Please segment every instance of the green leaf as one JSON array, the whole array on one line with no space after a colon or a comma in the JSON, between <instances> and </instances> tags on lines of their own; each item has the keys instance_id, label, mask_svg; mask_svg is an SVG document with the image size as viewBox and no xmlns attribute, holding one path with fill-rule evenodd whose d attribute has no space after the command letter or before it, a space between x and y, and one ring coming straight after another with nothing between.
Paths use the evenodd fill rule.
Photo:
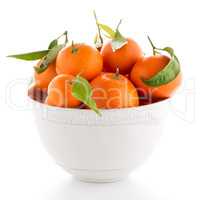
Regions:
<instances>
[{"instance_id":1,"label":"green leaf","mask_svg":"<svg viewBox=\"0 0 200 200\"><path fill-rule=\"evenodd\" d=\"M10 55L6 56L9 57L23 60L30 61L38 60L42 58L48 54L49 50L42 50L44 51L39 51L26 53L22 54Z\"/></svg>"},{"instance_id":2,"label":"green leaf","mask_svg":"<svg viewBox=\"0 0 200 200\"><path fill-rule=\"evenodd\" d=\"M107 34L105 34L103 33L104 36L109 39L112 39L112 37Z\"/></svg>"},{"instance_id":3,"label":"green leaf","mask_svg":"<svg viewBox=\"0 0 200 200\"><path fill-rule=\"evenodd\" d=\"M114 39L113 39L111 44L113 52L114 52L119 49L123 47L123 46L127 44L127 39L123 37L119 31L117 29L115 35Z\"/></svg>"},{"instance_id":4,"label":"green leaf","mask_svg":"<svg viewBox=\"0 0 200 200\"><path fill-rule=\"evenodd\" d=\"M52 49L53 47L58 46L59 42L59 39L63 37L65 37L64 45L65 44L67 44L68 40L68 36L67 38L68 32L66 31L60 35L55 39L51 41L48 47L48 49Z\"/></svg>"},{"instance_id":5,"label":"green leaf","mask_svg":"<svg viewBox=\"0 0 200 200\"><path fill-rule=\"evenodd\" d=\"M72 95L76 98L82 102L97 113L99 115L101 115L99 110L96 106L96 102L92 99L92 89L88 81L80 76L78 75L74 81L73 80L72 91Z\"/></svg>"},{"instance_id":6,"label":"green leaf","mask_svg":"<svg viewBox=\"0 0 200 200\"><path fill-rule=\"evenodd\" d=\"M48 65L54 61L56 59L57 55L59 52L64 46L63 44L61 45L54 46L52 49L50 49L48 53L41 63L39 67L34 67L34 68L37 73L41 73L45 71L48 67Z\"/></svg>"},{"instance_id":7,"label":"green leaf","mask_svg":"<svg viewBox=\"0 0 200 200\"><path fill-rule=\"evenodd\" d=\"M55 46L48 52L48 53L46 57L46 59L45 59L48 64L54 61L57 56L57 55L59 52L64 46L63 44Z\"/></svg>"},{"instance_id":8,"label":"green leaf","mask_svg":"<svg viewBox=\"0 0 200 200\"><path fill-rule=\"evenodd\" d=\"M79 76L77 76L73 83L73 94L78 98L84 101L85 102L87 102L90 97L91 97L92 91L91 87L88 81L85 79Z\"/></svg>"},{"instance_id":9,"label":"green leaf","mask_svg":"<svg viewBox=\"0 0 200 200\"><path fill-rule=\"evenodd\" d=\"M101 23L98 24L100 28L101 29L105 32L112 38L116 37L115 36L115 31L111 28L108 26L104 24L99 24Z\"/></svg>"},{"instance_id":10,"label":"green leaf","mask_svg":"<svg viewBox=\"0 0 200 200\"><path fill-rule=\"evenodd\" d=\"M164 47L166 48L160 49L160 50L168 52L172 58L174 56L174 52L173 48L169 47Z\"/></svg>"},{"instance_id":11,"label":"green leaf","mask_svg":"<svg viewBox=\"0 0 200 200\"><path fill-rule=\"evenodd\" d=\"M66 31L57 38L52 41L51 42L49 45L48 50L44 50L40 51L26 53L20 54L9 55L6 57L9 57L23 60L30 61L38 60L43 58L47 55L47 59L44 59L45 63L42 64L46 66L46 62L48 63L49 62L48 60L52 61L51 60L51 57L55 57L51 54L55 54L55 52L57 48L59 49L58 41L63 35L65 38L65 40L63 45L66 45L67 41L68 43L67 31ZM41 71L41 69L35 70L39 72ZM42 67L42 70L43 70L47 67ZM50 52L51 49L53 49L54 50ZM48 57L47 54L48 54L49 54ZM54 48L55 46L55 50Z\"/></svg>"},{"instance_id":12,"label":"green leaf","mask_svg":"<svg viewBox=\"0 0 200 200\"><path fill-rule=\"evenodd\" d=\"M144 83L148 85L153 87L157 87L168 83L174 80L180 72L180 64L177 57L176 56L173 49L169 47L167 47L163 49L157 49L160 50L165 51L169 53L171 57L171 58L168 64L159 72L155 75L149 79L147 80L143 80Z\"/></svg>"},{"instance_id":13,"label":"green leaf","mask_svg":"<svg viewBox=\"0 0 200 200\"><path fill-rule=\"evenodd\" d=\"M96 102L91 98L89 98L87 104L86 105L92 109L94 111L100 116L101 116L101 114L99 110L96 105Z\"/></svg>"},{"instance_id":14,"label":"green leaf","mask_svg":"<svg viewBox=\"0 0 200 200\"><path fill-rule=\"evenodd\" d=\"M119 31L119 26L121 23L121 19L115 31L111 28L108 26L104 24L100 24L100 23L98 24L101 29L105 32L106 32L107 35L105 36L107 37L111 39L112 39L111 45L113 52L114 52L119 49L123 47L123 46L127 44L127 39L123 37L121 33Z\"/></svg>"},{"instance_id":15,"label":"green leaf","mask_svg":"<svg viewBox=\"0 0 200 200\"><path fill-rule=\"evenodd\" d=\"M48 67L48 65L45 65L41 64L40 67L34 67L35 71L39 74L45 71Z\"/></svg>"},{"instance_id":16,"label":"green leaf","mask_svg":"<svg viewBox=\"0 0 200 200\"><path fill-rule=\"evenodd\" d=\"M51 42L49 45L48 49L52 49L53 47L58 45L58 40L56 39L52 41Z\"/></svg>"}]
</instances>

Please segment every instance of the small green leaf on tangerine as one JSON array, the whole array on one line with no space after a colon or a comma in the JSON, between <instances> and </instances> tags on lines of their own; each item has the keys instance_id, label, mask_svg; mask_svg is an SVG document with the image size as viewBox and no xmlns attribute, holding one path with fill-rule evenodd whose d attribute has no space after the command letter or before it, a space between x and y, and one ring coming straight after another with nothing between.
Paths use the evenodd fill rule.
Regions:
<instances>
[{"instance_id":1,"label":"small green leaf on tangerine","mask_svg":"<svg viewBox=\"0 0 200 200\"><path fill-rule=\"evenodd\" d=\"M96 107L96 103L92 98L92 89L89 82L85 79L82 77L78 75L73 82L72 87L72 95L76 98L82 102L94 111L99 115L100 115L99 109Z\"/></svg>"},{"instance_id":2,"label":"small green leaf on tangerine","mask_svg":"<svg viewBox=\"0 0 200 200\"><path fill-rule=\"evenodd\" d=\"M113 39L111 44L113 52L114 52L119 49L123 47L123 46L127 44L128 40L127 42L127 39L122 36L118 29L117 28L115 35L114 39Z\"/></svg>"},{"instance_id":3,"label":"small green leaf on tangerine","mask_svg":"<svg viewBox=\"0 0 200 200\"><path fill-rule=\"evenodd\" d=\"M39 74L45 71L48 67L48 65L44 65L39 67L34 67L35 71Z\"/></svg>"},{"instance_id":4,"label":"small green leaf on tangerine","mask_svg":"<svg viewBox=\"0 0 200 200\"><path fill-rule=\"evenodd\" d=\"M52 41L51 42L49 45L48 49L52 49L54 47L58 45L58 40L56 39Z\"/></svg>"},{"instance_id":5,"label":"small green leaf on tangerine","mask_svg":"<svg viewBox=\"0 0 200 200\"><path fill-rule=\"evenodd\" d=\"M115 36L115 31L110 27L107 25L98 23L100 24L98 24L100 28L101 29L105 32L112 38L116 37Z\"/></svg>"},{"instance_id":6,"label":"small green leaf on tangerine","mask_svg":"<svg viewBox=\"0 0 200 200\"><path fill-rule=\"evenodd\" d=\"M127 45L127 39L123 37L121 33L119 32L118 27L118 25L116 30L115 32L112 28L111 28L108 26L104 24L99 24L99 27L107 33L105 34L109 34L108 35L107 37L111 39L112 39L111 45L112 47L113 52L114 52L119 49L123 47L126 43ZM120 21L121 23L121 20Z\"/></svg>"},{"instance_id":7,"label":"small green leaf on tangerine","mask_svg":"<svg viewBox=\"0 0 200 200\"><path fill-rule=\"evenodd\" d=\"M142 79L145 84L154 87L158 87L162 85L166 84L172 81L177 77L180 72L180 64L177 58L174 53L174 50L172 48L166 47L168 48L164 48L163 50L168 52L171 56L171 58L169 62L162 70L152 77L150 79L146 80Z\"/></svg>"},{"instance_id":8,"label":"small green leaf on tangerine","mask_svg":"<svg viewBox=\"0 0 200 200\"><path fill-rule=\"evenodd\" d=\"M44 58L39 67L34 67L34 68L37 73L41 73L45 71L48 67L48 65L54 61L56 59L57 55L59 52L64 46L65 45L59 45L55 46L51 49L50 49L48 53Z\"/></svg>"}]
</instances>

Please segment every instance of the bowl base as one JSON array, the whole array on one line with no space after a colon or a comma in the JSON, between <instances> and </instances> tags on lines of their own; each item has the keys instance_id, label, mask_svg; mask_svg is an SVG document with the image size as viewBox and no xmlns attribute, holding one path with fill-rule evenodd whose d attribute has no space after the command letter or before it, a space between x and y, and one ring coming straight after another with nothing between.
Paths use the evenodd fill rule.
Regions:
<instances>
[{"instance_id":1,"label":"bowl base","mask_svg":"<svg viewBox=\"0 0 200 200\"><path fill-rule=\"evenodd\" d=\"M77 169L68 169L67 172L68 172L74 176L77 179L83 182L94 183L110 183L120 181L126 178L128 175L130 171L128 170L119 169L107 170L93 170L81 169L83 170Z\"/></svg>"},{"instance_id":2,"label":"bowl base","mask_svg":"<svg viewBox=\"0 0 200 200\"><path fill-rule=\"evenodd\" d=\"M122 181L125 177L114 178L110 179L97 179L93 178L79 177L74 177L77 179L82 182L91 183L112 183L120 181Z\"/></svg>"}]
</instances>

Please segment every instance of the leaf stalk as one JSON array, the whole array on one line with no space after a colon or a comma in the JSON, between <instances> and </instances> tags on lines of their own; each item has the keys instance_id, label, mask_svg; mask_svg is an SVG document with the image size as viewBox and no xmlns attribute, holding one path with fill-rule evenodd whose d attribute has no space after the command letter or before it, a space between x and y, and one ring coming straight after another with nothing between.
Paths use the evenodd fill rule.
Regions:
<instances>
[{"instance_id":1,"label":"leaf stalk","mask_svg":"<svg viewBox=\"0 0 200 200\"><path fill-rule=\"evenodd\" d=\"M147 36L148 40L149 41L151 46L153 50L153 55L155 56L157 52L156 51L156 50L160 50L156 47L155 46L149 36Z\"/></svg>"},{"instance_id":2,"label":"leaf stalk","mask_svg":"<svg viewBox=\"0 0 200 200\"><path fill-rule=\"evenodd\" d=\"M97 17L96 12L97 11L93 10L93 14L95 19L96 27L97 25L98 36L100 40L100 42L103 46L103 38L101 34L101 32L98 21Z\"/></svg>"}]
</instances>

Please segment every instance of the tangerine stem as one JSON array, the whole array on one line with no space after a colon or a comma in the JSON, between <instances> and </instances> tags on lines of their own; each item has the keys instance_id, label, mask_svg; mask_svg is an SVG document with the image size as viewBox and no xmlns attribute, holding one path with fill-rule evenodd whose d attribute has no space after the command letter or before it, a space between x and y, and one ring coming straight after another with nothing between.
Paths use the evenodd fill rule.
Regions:
<instances>
[{"instance_id":1,"label":"tangerine stem","mask_svg":"<svg viewBox=\"0 0 200 200\"><path fill-rule=\"evenodd\" d=\"M119 72L119 66L118 68L117 66L116 71L114 75L114 78L118 80L119 78L120 73Z\"/></svg>"},{"instance_id":2,"label":"tangerine stem","mask_svg":"<svg viewBox=\"0 0 200 200\"><path fill-rule=\"evenodd\" d=\"M56 39L57 40L61 38L61 37L65 35L66 37L68 33L66 30L65 32L59 35Z\"/></svg>"},{"instance_id":3,"label":"tangerine stem","mask_svg":"<svg viewBox=\"0 0 200 200\"><path fill-rule=\"evenodd\" d=\"M122 20L121 18L116 28L116 32L118 30L120 25L121 25L122 21Z\"/></svg>"},{"instance_id":4,"label":"tangerine stem","mask_svg":"<svg viewBox=\"0 0 200 200\"><path fill-rule=\"evenodd\" d=\"M99 38L102 45L103 43L103 39L101 35L101 31L99 25L97 17L95 10L93 10L93 13L97 27Z\"/></svg>"},{"instance_id":5,"label":"tangerine stem","mask_svg":"<svg viewBox=\"0 0 200 200\"><path fill-rule=\"evenodd\" d=\"M71 45L72 49L71 52L72 54L77 53L78 50L79 49L74 46L74 41L72 39L72 44Z\"/></svg>"},{"instance_id":6,"label":"tangerine stem","mask_svg":"<svg viewBox=\"0 0 200 200\"><path fill-rule=\"evenodd\" d=\"M67 44L68 40L68 31L65 31L65 32L58 36L55 40L57 40L57 41L63 36L65 36L65 44Z\"/></svg>"},{"instance_id":7,"label":"tangerine stem","mask_svg":"<svg viewBox=\"0 0 200 200\"><path fill-rule=\"evenodd\" d=\"M66 31L62 34L65 36L65 44L69 43L68 42L68 31Z\"/></svg>"},{"instance_id":8,"label":"tangerine stem","mask_svg":"<svg viewBox=\"0 0 200 200\"><path fill-rule=\"evenodd\" d=\"M148 35L147 37L153 50L153 55L156 55L156 51L155 50L157 49L154 45L152 41Z\"/></svg>"}]
</instances>

